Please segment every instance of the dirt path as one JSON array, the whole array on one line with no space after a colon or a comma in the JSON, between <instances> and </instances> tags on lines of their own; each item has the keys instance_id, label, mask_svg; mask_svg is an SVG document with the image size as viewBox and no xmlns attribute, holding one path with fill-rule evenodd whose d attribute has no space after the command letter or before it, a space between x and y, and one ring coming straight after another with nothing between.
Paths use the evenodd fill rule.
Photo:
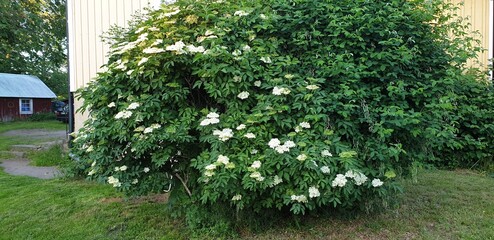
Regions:
<instances>
[{"instance_id":1,"label":"dirt path","mask_svg":"<svg viewBox=\"0 0 494 240\"><path fill-rule=\"evenodd\" d=\"M61 172L55 167L38 167L29 165L30 160L23 157L24 156L23 152L44 148L48 147L55 144L60 144L64 142L66 138L66 131L52 131L40 129L34 129L30 130L13 130L0 134L2 136L7 136L27 138L39 140L37 144L29 145L13 145L11 152L14 157L13 158L1 160L0 166L4 168L4 171L12 175L29 176L42 179L49 179L61 176Z\"/></svg>"}]
</instances>

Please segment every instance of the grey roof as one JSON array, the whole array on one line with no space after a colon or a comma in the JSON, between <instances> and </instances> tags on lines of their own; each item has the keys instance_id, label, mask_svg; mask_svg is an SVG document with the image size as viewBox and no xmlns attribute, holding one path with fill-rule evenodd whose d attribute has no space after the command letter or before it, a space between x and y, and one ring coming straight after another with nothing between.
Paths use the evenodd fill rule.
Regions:
<instances>
[{"instance_id":1,"label":"grey roof","mask_svg":"<svg viewBox=\"0 0 494 240\"><path fill-rule=\"evenodd\" d=\"M56 95L38 78L34 76L28 75L14 74L0 73L0 97L9 97L32 98L56 98Z\"/></svg>"}]
</instances>

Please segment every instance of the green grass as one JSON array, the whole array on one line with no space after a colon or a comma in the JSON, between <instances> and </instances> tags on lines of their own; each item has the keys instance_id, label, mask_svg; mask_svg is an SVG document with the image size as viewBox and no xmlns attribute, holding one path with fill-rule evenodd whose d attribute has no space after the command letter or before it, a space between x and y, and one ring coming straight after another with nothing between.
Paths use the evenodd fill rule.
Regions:
<instances>
[{"instance_id":1,"label":"green grass","mask_svg":"<svg viewBox=\"0 0 494 240\"><path fill-rule=\"evenodd\" d=\"M473 172L465 171L445 171L435 170L421 172L418 177L418 181L414 182L410 180L404 181L404 187L406 192L398 196L398 201L400 205L396 208L386 210L376 215L361 214L350 219L335 218L305 217L298 227L291 221L281 220L282 223L265 232L258 234L254 237L248 232L245 236L252 239L346 239L494 239L494 178L487 177Z\"/></svg>"},{"instance_id":2,"label":"green grass","mask_svg":"<svg viewBox=\"0 0 494 240\"><path fill-rule=\"evenodd\" d=\"M65 130L67 125L59 121L55 121L53 120L51 121L43 121L39 122L25 121L2 122L0 122L0 133L1 133L12 130L27 129L37 129L58 130Z\"/></svg>"},{"instance_id":3,"label":"green grass","mask_svg":"<svg viewBox=\"0 0 494 240\"><path fill-rule=\"evenodd\" d=\"M35 129L58 130L66 130L66 125L58 121L44 121L40 122L24 121L15 121L13 122L0 122L0 134L9 131L13 130L28 129ZM35 144L37 143L52 140L50 139L41 139L20 137L10 136L0 136L0 151L8 151L12 145L23 144Z\"/></svg>"},{"instance_id":4,"label":"green grass","mask_svg":"<svg viewBox=\"0 0 494 240\"><path fill-rule=\"evenodd\" d=\"M121 196L108 186L97 185L81 181L51 180L39 180L34 178L9 176L4 173L0 172L0 239L121 239L180 239L184 234L183 226L169 218L164 204L150 201L121 201Z\"/></svg>"},{"instance_id":5,"label":"green grass","mask_svg":"<svg viewBox=\"0 0 494 240\"><path fill-rule=\"evenodd\" d=\"M408 180L403 182L406 192L397 196L400 203L399 207L384 210L380 213L371 215L361 213L351 218L323 215L294 218L278 218L273 221L261 223L265 226L256 229L245 226L239 228L238 236L248 239L494 239L494 179L470 171L446 171L432 170L420 172L416 183ZM0 171L0 230L0 239L170 239L209 238L208 231L202 235L192 234L184 225L182 221L174 220L164 202L156 202L149 198L126 201L113 188L80 181L62 180L39 180L31 178L9 176Z\"/></svg>"},{"instance_id":6,"label":"green grass","mask_svg":"<svg viewBox=\"0 0 494 240\"><path fill-rule=\"evenodd\" d=\"M59 145L55 145L46 150L36 151L31 151L27 153L27 158L31 160L31 165L34 166L61 166L67 164L68 160L65 153L63 151L62 147Z\"/></svg>"}]
</instances>

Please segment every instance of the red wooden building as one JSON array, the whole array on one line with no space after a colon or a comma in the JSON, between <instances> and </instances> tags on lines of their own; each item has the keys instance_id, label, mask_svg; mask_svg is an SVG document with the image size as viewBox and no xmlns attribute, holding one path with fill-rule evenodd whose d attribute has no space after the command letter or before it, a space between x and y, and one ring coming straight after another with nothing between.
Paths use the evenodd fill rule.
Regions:
<instances>
[{"instance_id":1,"label":"red wooden building","mask_svg":"<svg viewBox=\"0 0 494 240\"><path fill-rule=\"evenodd\" d=\"M16 119L25 118L30 116L34 113L45 112L51 112L51 102L56 96L40 79L34 76L27 75L13 74L0 73L0 122L9 121Z\"/></svg>"}]
</instances>

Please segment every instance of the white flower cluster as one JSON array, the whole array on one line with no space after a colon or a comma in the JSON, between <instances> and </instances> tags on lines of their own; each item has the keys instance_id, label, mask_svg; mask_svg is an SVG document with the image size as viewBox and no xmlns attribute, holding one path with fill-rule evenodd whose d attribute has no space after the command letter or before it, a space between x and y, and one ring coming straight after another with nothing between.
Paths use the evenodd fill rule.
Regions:
<instances>
[{"instance_id":1,"label":"white flower cluster","mask_svg":"<svg viewBox=\"0 0 494 240\"><path fill-rule=\"evenodd\" d=\"M328 151L330 150L323 150L321 153L322 156L325 157L332 157L333 156L331 152Z\"/></svg>"},{"instance_id":2,"label":"white flower cluster","mask_svg":"<svg viewBox=\"0 0 494 240\"><path fill-rule=\"evenodd\" d=\"M230 163L229 160L229 158L228 157L223 155L219 155L217 161L219 163L226 165Z\"/></svg>"},{"instance_id":3,"label":"white flower cluster","mask_svg":"<svg viewBox=\"0 0 494 240\"><path fill-rule=\"evenodd\" d=\"M246 128L246 125L245 124L241 124L235 128L237 129L235 130L241 130Z\"/></svg>"},{"instance_id":4,"label":"white flower cluster","mask_svg":"<svg viewBox=\"0 0 494 240\"><path fill-rule=\"evenodd\" d=\"M178 9L174 10L176 11L161 14L160 16L161 17L159 18L170 17L179 13L181 11Z\"/></svg>"},{"instance_id":5,"label":"white flower cluster","mask_svg":"<svg viewBox=\"0 0 494 240\"><path fill-rule=\"evenodd\" d=\"M305 161L307 159L307 155L303 154L301 154L297 156L297 160L301 161Z\"/></svg>"},{"instance_id":6,"label":"white flower cluster","mask_svg":"<svg viewBox=\"0 0 494 240\"><path fill-rule=\"evenodd\" d=\"M324 174L329 174L331 171L329 167L328 166L324 166L320 168L321 172Z\"/></svg>"},{"instance_id":7,"label":"white flower cluster","mask_svg":"<svg viewBox=\"0 0 494 240\"><path fill-rule=\"evenodd\" d=\"M126 119L131 117L132 116L132 112L130 111L124 110L116 114L114 118L117 119Z\"/></svg>"},{"instance_id":8,"label":"white flower cluster","mask_svg":"<svg viewBox=\"0 0 494 240\"><path fill-rule=\"evenodd\" d=\"M260 172L254 171L256 172L251 173L250 176L252 178L260 182L264 181L265 177L262 176Z\"/></svg>"},{"instance_id":9,"label":"white flower cluster","mask_svg":"<svg viewBox=\"0 0 494 240\"><path fill-rule=\"evenodd\" d=\"M286 95L290 94L291 91L287 88L286 88L275 86L272 91L272 94L275 95L282 95L282 94Z\"/></svg>"},{"instance_id":10,"label":"white flower cluster","mask_svg":"<svg viewBox=\"0 0 494 240\"><path fill-rule=\"evenodd\" d=\"M127 110L133 110L139 107L141 105L139 103L135 102L131 103L127 108Z\"/></svg>"},{"instance_id":11,"label":"white flower cluster","mask_svg":"<svg viewBox=\"0 0 494 240\"><path fill-rule=\"evenodd\" d=\"M116 106L117 105L113 102L110 103L106 106L110 108L111 108Z\"/></svg>"},{"instance_id":12,"label":"white flower cluster","mask_svg":"<svg viewBox=\"0 0 494 240\"><path fill-rule=\"evenodd\" d=\"M113 187L119 187L121 186L121 182L120 184L119 179L112 176L108 177L107 181L108 183L113 185Z\"/></svg>"},{"instance_id":13,"label":"white flower cluster","mask_svg":"<svg viewBox=\"0 0 494 240\"><path fill-rule=\"evenodd\" d=\"M240 11L236 11L234 14L234 16L238 16L240 17L249 15L249 13L242 10L238 10Z\"/></svg>"},{"instance_id":14,"label":"white flower cluster","mask_svg":"<svg viewBox=\"0 0 494 240\"><path fill-rule=\"evenodd\" d=\"M119 171L125 171L129 168L128 167L124 165L120 167L116 167L115 166L114 171L118 172Z\"/></svg>"},{"instance_id":15,"label":"white flower cluster","mask_svg":"<svg viewBox=\"0 0 494 240\"><path fill-rule=\"evenodd\" d=\"M238 194L237 194L233 196L231 200L234 201L240 201L242 199L242 195Z\"/></svg>"},{"instance_id":16,"label":"white flower cluster","mask_svg":"<svg viewBox=\"0 0 494 240\"><path fill-rule=\"evenodd\" d=\"M172 45L166 46L165 50L166 49L168 51L176 51L178 55L179 54L185 53L185 50L183 49L186 45L181 41L179 41L177 42Z\"/></svg>"},{"instance_id":17,"label":"white flower cluster","mask_svg":"<svg viewBox=\"0 0 494 240\"><path fill-rule=\"evenodd\" d=\"M243 137L249 138L247 139L252 139L256 138L255 134L251 133L247 133L243 135L245 136Z\"/></svg>"},{"instance_id":18,"label":"white flower cluster","mask_svg":"<svg viewBox=\"0 0 494 240\"><path fill-rule=\"evenodd\" d=\"M279 153L281 154L287 152L289 152L291 147L292 148L296 146L296 144L292 141L286 141L282 146L280 141L278 138L274 138L270 140L268 144L270 148L274 149L275 150Z\"/></svg>"},{"instance_id":19,"label":"white flower cluster","mask_svg":"<svg viewBox=\"0 0 494 240\"><path fill-rule=\"evenodd\" d=\"M143 172L148 173L150 170L150 168L146 167L143 169Z\"/></svg>"},{"instance_id":20,"label":"white flower cluster","mask_svg":"<svg viewBox=\"0 0 494 240\"><path fill-rule=\"evenodd\" d=\"M261 57L260 60L265 63L272 63L272 61L270 57Z\"/></svg>"},{"instance_id":21,"label":"white flower cluster","mask_svg":"<svg viewBox=\"0 0 494 240\"><path fill-rule=\"evenodd\" d=\"M310 123L306 122L302 122L296 127L295 128L295 132L301 132L303 128L308 129L310 129L311 125L310 127Z\"/></svg>"},{"instance_id":22,"label":"white flower cluster","mask_svg":"<svg viewBox=\"0 0 494 240\"><path fill-rule=\"evenodd\" d=\"M291 195L291 200L294 201L300 202L303 203L307 203L308 201L307 197L304 195Z\"/></svg>"},{"instance_id":23,"label":"white flower cluster","mask_svg":"<svg viewBox=\"0 0 494 240\"><path fill-rule=\"evenodd\" d=\"M307 88L305 89L312 90L316 90L320 88L316 85L309 85L305 87Z\"/></svg>"},{"instance_id":24,"label":"white flower cluster","mask_svg":"<svg viewBox=\"0 0 494 240\"><path fill-rule=\"evenodd\" d=\"M157 123L153 124L151 126L144 129L143 132L145 134L153 132L153 130L161 128L161 125Z\"/></svg>"},{"instance_id":25,"label":"white flower cluster","mask_svg":"<svg viewBox=\"0 0 494 240\"><path fill-rule=\"evenodd\" d=\"M165 50L160 48L153 47L149 47L145 49L144 48L143 53L149 54L153 54L165 52Z\"/></svg>"},{"instance_id":26,"label":"white flower cluster","mask_svg":"<svg viewBox=\"0 0 494 240\"><path fill-rule=\"evenodd\" d=\"M240 93L236 96L239 98L243 100L248 98L250 94L248 93L250 92L244 91Z\"/></svg>"},{"instance_id":27,"label":"white flower cluster","mask_svg":"<svg viewBox=\"0 0 494 240\"><path fill-rule=\"evenodd\" d=\"M272 185L270 186L273 187L283 182L283 181L280 177L276 175L277 176L274 176Z\"/></svg>"},{"instance_id":28,"label":"white flower cluster","mask_svg":"<svg viewBox=\"0 0 494 240\"><path fill-rule=\"evenodd\" d=\"M332 187L344 187L346 185L347 181L346 177L344 176L346 175L341 174L337 174L336 178L332 181Z\"/></svg>"},{"instance_id":29,"label":"white flower cluster","mask_svg":"<svg viewBox=\"0 0 494 240\"><path fill-rule=\"evenodd\" d=\"M143 57L138 63L138 66L140 66L147 62L149 59L147 57Z\"/></svg>"},{"instance_id":30,"label":"white flower cluster","mask_svg":"<svg viewBox=\"0 0 494 240\"><path fill-rule=\"evenodd\" d=\"M251 168L255 169L259 169L261 167L262 163L259 161L254 161L251 166Z\"/></svg>"},{"instance_id":31,"label":"white flower cluster","mask_svg":"<svg viewBox=\"0 0 494 240\"><path fill-rule=\"evenodd\" d=\"M232 129L228 128L226 128L222 130L215 130L213 131L213 135L218 136L219 140L224 142L225 141L226 141L232 137L233 137L233 133Z\"/></svg>"},{"instance_id":32,"label":"white flower cluster","mask_svg":"<svg viewBox=\"0 0 494 240\"><path fill-rule=\"evenodd\" d=\"M206 116L207 118L202 121L201 120L200 126L207 126L207 125L219 123L219 115L213 111Z\"/></svg>"},{"instance_id":33,"label":"white flower cluster","mask_svg":"<svg viewBox=\"0 0 494 240\"><path fill-rule=\"evenodd\" d=\"M383 185L383 182L379 179L373 179L371 183L373 187L379 187Z\"/></svg>"},{"instance_id":34,"label":"white flower cluster","mask_svg":"<svg viewBox=\"0 0 494 240\"><path fill-rule=\"evenodd\" d=\"M255 81L254 84L254 86L259 87L261 86L261 81Z\"/></svg>"},{"instance_id":35,"label":"white flower cluster","mask_svg":"<svg viewBox=\"0 0 494 240\"><path fill-rule=\"evenodd\" d=\"M362 173L351 170L350 170L345 173L345 177L349 178L353 178L355 182L356 185L359 186L366 182L369 179Z\"/></svg>"},{"instance_id":36,"label":"white flower cluster","mask_svg":"<svg viewBox=\"0 0 494 240\"><path fill-rule=\"evenodd\" d=\"M316 187L313 186L309 188L309 198L313 198L321 196L320 195L319 189Z\"/></svg>"}]
</instances>

